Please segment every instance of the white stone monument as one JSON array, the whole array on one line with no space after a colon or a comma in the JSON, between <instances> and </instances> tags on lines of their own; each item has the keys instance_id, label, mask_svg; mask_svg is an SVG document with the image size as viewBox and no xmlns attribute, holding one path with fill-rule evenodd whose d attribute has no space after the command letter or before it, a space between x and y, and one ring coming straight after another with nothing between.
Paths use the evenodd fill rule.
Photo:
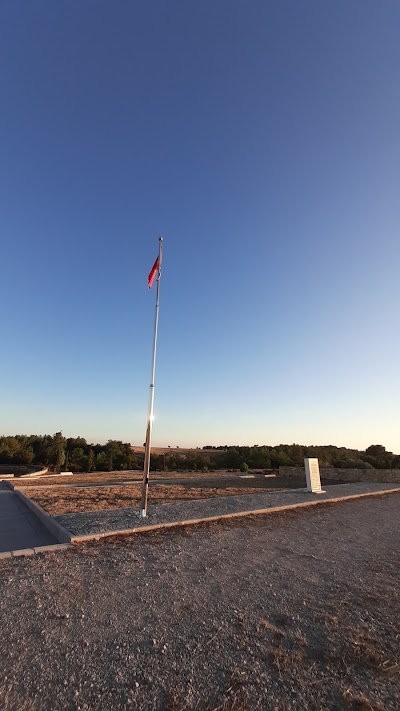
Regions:
<instances>
[{"instance_id":1,"label":"white stone monument","mask_svg":"<svg viewBox=\"0 0 400 711\"><path fill-rule=\"evenodd\" d=\"M324 493L321 487L319 467L318 458L305 458L304 461L305 466L307 487L307 491L313 493Z\"/></svg>"}]
</instances>

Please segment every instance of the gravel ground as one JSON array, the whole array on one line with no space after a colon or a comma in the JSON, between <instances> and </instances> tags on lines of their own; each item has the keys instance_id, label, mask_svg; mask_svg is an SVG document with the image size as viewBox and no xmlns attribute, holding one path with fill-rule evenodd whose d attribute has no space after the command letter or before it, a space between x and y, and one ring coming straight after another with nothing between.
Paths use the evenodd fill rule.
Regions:
<instances>
[{"instance_id":1,"label":"gravel ground","mask_svg":"<svg viewBox=\"0 0 400 711\"><path fill-rule=\"evenodd\" d=\"M63 515L58 515L54 518L64 527L74 535L86 535L106 531L130 529L182 521L187 521L248 511L262 510L281 506L296 505L314 500L319 502L335 498L379 491L395 489L397 485L389 484L363 483L348 484L328 486L324 486L324 493L318 494L309 494L304 489L269 491L236 495L177 501L173 503L151 504L152 491L149 492L149 503L147 518L140 518L139 506L133 507L70 513Z\"/></svg>"},{"instance_id":2,"label":"gravel ground","mask_svg":"<svg viewBox=\"0 0 400 711\"><path fill-rule=\"evenodd\" d=\"M398 711L400 699L399 552L400 535L399 494L303 510L106 540L62 552L0 562L1 627L0 666L0 709L7 711L114 711L118 709L181 711L215 711L359 709Z\"/></svg>"}]
</instances>

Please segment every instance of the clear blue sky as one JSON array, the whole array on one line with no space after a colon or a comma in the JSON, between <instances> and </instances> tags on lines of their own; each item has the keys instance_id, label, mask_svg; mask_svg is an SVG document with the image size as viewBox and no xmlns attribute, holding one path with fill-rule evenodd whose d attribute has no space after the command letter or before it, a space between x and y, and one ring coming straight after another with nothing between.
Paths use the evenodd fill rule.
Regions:
<instances>
[{"instance_id":1,"label":"clear blue sky","mask_svg":"<svg viewBox=\"0 0 400 711\"><path fill-rule=\"evenodd\" d=\"M70 0L64 2L4 0L0 7L1 158L0 162L1 318L3 341L0 354L1 432L81 434L93 442L113 438L144 442L155 293L147 291L146 277L156 255L158 234L166 237L162 279L154 443L161 445L328 443L364 448L374 442L400 452L400 330L399 326L400 202L400 5L398 0L303 0L204 0L197 2Z\"/></svg>"}]
</instances>

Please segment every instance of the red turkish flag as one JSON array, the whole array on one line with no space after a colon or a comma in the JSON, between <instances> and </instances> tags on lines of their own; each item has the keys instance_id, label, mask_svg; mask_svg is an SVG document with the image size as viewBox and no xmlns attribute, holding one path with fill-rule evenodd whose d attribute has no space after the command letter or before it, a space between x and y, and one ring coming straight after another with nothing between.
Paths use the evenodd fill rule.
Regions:
<instances>
[{"instance_id":1,"label":"red turkish flag","mask_svg":"<svg viewBox=\"0 0 400 711\"><path fill-rule=\"evenodd\" d=\"M159 258L157 257L150 272L148 276L148 288L151 289L156 274L159 268Z\"/></svg>"}]
</instances>

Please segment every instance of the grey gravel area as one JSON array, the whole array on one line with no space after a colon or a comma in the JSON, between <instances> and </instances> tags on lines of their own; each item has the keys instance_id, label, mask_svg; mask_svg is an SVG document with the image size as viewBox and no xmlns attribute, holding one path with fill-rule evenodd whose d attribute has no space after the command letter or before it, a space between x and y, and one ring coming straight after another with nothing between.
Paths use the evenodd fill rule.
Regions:
<instances>
[{"instance_id":1,"label":"grey gravel area","mask_svg":"<svg viewBox=\"0 0 400 711\"><path fill-rule=\"evenodd\" d=\"M139 529L147 526L206 518L256 510L267 510L278 506L290 506L311 501L326 501L349 496L396 489L396 485L390 484L358 483L339 485L325 486L323 494L311 494L302 489L221 497L199 500L187 500L169 504L149 505L147 518L142 519L139 515L139 508L123 508L100 511L70 513L53 517L75 536L87 535L107 531L130 529Z\"/></svg>"},{"instance_id":2,"label":"grey gravel area","mask_svg":"<svg viewBox=\"0 0 400 711\"><path fill-rule=\"evenodd\" d=\"M4 711L114 711L118 709L137 709L141 711L218 711L356 709L398 711L400 696L399 676L400 664L399 550L400 539L399 494L338 504L156 532L88 543L61 553L48 553L31 558L0 561L1 630L0 663L0 708Z\"/></svg>"}]
</instances>

